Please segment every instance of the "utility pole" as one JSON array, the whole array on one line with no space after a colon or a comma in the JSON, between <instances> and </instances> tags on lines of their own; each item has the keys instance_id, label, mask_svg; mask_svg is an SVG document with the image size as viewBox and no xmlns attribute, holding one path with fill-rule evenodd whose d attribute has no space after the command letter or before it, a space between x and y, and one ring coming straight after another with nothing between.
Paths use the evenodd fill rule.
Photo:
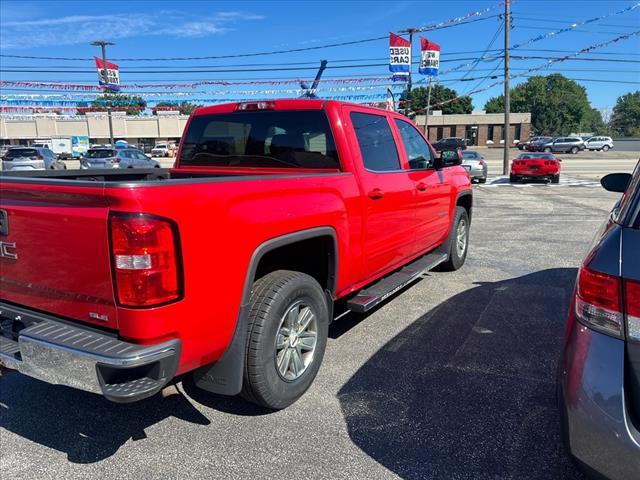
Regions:
<instances>
[{"instance_id":1,"label":"utility pole","mask_svg":"<svg viewBox=\"0 0 640 480\"><path fill-rule=\"evenodd\" d=\"M430 104L432 88L432 81L433 77L429 76L428 90L427 103L426 109L425 124L425 134L427 138L428 140L429 138L429 132L428 128L430 108Z\"/></svg>"},{"instance_id":2,"label":"utility pole","mask_svg":"<svg viewBox=\"0 0 640 480\"><path fill-rule=\"evenodd\" d=\"M509 137L510 121L510 105L509 64L510 32L511 27L510 16L510 0L505 0L505 8L504 19L505 23L504 30L505 34L504 39L504 128L504 141L503 164L503 175L507 175L509 172L510 162L509 153L510 141Z\"/></svg>"},{"instance_id":3,"label":"utility pole","mask_svg":"<svg viewBox=\"0 0 640 480\"><path fill-rule=\"evenodd\" d=\"M106 55L106 45L114 45L113 43L105 41L95 41L90 44L93 46L99 46L101 47L103 66L103 78L106 86L108 82L108 73ZM107 103L107 108L109 128L109 134L111 147L115 147L114 140L113 132L112 115L112 111L111 104ZM105 89L105 93L112 93L111 89L107 87Z\"/></svg>"}]
</instances>

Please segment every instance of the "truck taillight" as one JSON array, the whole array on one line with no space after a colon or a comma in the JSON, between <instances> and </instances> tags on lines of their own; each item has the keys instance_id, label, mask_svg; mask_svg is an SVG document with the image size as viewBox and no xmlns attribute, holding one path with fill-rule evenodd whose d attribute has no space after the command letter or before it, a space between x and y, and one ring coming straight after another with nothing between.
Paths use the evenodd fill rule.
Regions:
<instances>
[{"instance_id":1,"label":"truck taillight","mask_svg":"<svg viewBox=\"0 0 640 480\"><path fill-rule=\"evenodd\" d=\"M575 313L577 318L588 326L607 334L623 338L623 315L621 299L621 278L600 273L594 272L583 266L579 273L576 292Z\"/></svg>"},{"instance_id":2,"label":"truck taillight","mask_svg":"<svg viewBox=\"0 0 640 480\"><path fill-rule=\"evenodd\" d=\"M630 340L640 341L640 282L627 280L625 282L625 298L627 322L627 332Z\"/></svg>"},{"instance_id":3,"label":"truck taillight","mask_svg":"<svg viewBox=\"0 0 640 480\"><path fill-rule=\"evenodd\" d=\"M130 307L150 307L174 301L181 297L181 270L178 246L178 237L177 228L173 222L163 218L142 214L111 214L110 222L112 265L114 271L116 296L120 305Z\"/></svg>"}]
</instances>

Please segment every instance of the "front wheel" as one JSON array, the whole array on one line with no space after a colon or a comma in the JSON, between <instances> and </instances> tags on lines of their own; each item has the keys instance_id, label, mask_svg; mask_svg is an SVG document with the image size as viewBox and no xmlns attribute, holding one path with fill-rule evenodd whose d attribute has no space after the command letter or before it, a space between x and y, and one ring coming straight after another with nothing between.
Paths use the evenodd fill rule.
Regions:
<instances>
[{"instance_id":1,"label":"front wheel","mask_svg":"<svg viewBox=\"0 0 640 480\"><path fill-rule=\"evenodd\" d=\"M575 146L571 148L570 152L573 154L577 154L579 150L577 146L576 148Z\"/></svg>"},{"instance_id":2,"label":"front wheel","mask_svg":"<svg viewBox=\"0 0 640 480\"><path fill-rule=\"evenodd\" d=\"M542 150L546 153L550 153L551 152L551 148L547 147Z\"/></svg>"},{"instance_id":3,"label":"front wheel","mask_svg":"<svg viewBox=\"0 0 640 480\"><path fill-rule=\"evenodd\" d=\"M282 409L290 405L303 395L315 378L323 358L328 335L329 311L326 298L322 288L314 278L304 273L284 270L279 270L266 275L255 282L251 293L245 369L241 395L251 402L273 410Z\"/></svg>"},{"instance_id":4,"label":"front wheel","mask_svg":"<svg viewBox=\"0 0 640 480\"><path fill-rule=\"evenodd\" d=\"M449 235L449 247L448 260L441 265L441 269L447 271L453 271L462 267L466 259L468 249L469 237L469 231L470 223L468 214L465 208L458 206L455 209L455 213L451 231Z\"/></svg>"},{"instance_id":5,"label":"front wheel","mask_svg":"<svg viewBox=\"0 0 640 480\"><path fill-rule=\"evenodd\" d=\"M551 183L555 184L559 184L560 176L560 174L558 174L551 177Z\"/></svg>"},{"instance_id":6,"label":"front wheel","mask_svg":"<svg viewBox=\"0 0 640 480\"><path fill-rule=\"evenodd\" d=\"M606 152L607 151L611 148L607 145L606 145L602 147L602 151Z\"/></svg>"}]
</instances>

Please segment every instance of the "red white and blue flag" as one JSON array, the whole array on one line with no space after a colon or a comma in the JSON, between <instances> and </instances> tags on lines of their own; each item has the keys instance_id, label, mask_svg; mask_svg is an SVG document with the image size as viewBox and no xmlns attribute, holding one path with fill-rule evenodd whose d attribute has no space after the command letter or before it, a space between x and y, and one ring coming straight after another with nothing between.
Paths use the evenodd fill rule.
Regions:
<instances>
[{"instance_id":1,"label":"red white and blue flag","mask_svg":"<svg viewBox=\"0 0 640 480\"><path fill-rule=\"evenodd\" d=\"M408 79L411 67L411 45L409 41L393 33L390 33L389 44L389 51L390 55L389 62L389 69L393 74L393 81L408 81Z\"/></svg>"},{"instance_id":2,"label":"red white and blue flag","mask_svg":"<svg viewBox=\"0 0 640 480\"><path fill-rule=\"evenodd\" d=\"M105 79L104 72L104 67L103 60L97 57L94 57L96 66L98 73L99 84L111 90L120 90L119 66L113 63L106 61L106 72L107 76Z\"/></svg>"},{"instance_id":3,"label":"red white and blue flag","mask_svg":"<svg viewBox=\"0 0 640 480\"><path fill-rule=\"evenodd\" d=\"M419 73L425 75L437 77L440 63L440 47L439 45L420 36L421 46L421 58L419 68Z\"/></svg>"}]
</instances>

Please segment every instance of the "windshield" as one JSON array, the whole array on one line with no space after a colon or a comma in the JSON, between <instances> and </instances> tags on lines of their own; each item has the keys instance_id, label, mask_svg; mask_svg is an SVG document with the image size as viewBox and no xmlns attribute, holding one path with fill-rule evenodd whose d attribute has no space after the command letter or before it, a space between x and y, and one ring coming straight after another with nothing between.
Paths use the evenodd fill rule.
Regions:
<instances>
[{"instance_id":1,"label":"windshield","mask_svg":"<svg viewBox=\"0 0 640 480\"><path fill-rule=\"evenodd\" d=\"M158 144L160 145L156 145L154 148L158 149L162 149L167 148L167 146L163 144Z\"/></svg>"},{"instance_id":2,"label":"windshield","mask_svg":"<svg viewBox=\"0 0 640 480\"><path fill-rule=\"evenodd\" d=\"M545 153L541 153L537 154L522 154L517 157L517 159L521 160L536 159L555 159L554 155L553 154Z\"/></svg>"},{"instance_id":3,"label":"windshield","mask_svg":"<svg viewBox=\"0 0 640 480\"><path fill-rule=\"evenodd\" d=\"M197 116L192 119L183 142L180 165L285 168L340 169L338 156L326 114L322 111L254 111L226 114Z\"/></svg>"},{"instance_id":4,"label":"windshield","mask_svg":"<svg viewBox=\"0 0 640 480\"><path fill-rule=\"evenodd\" d=\"M103 158L108 158L116 156L116 152L114 150L106 149L97 149L95 150L89 150L86 155L85 157L88 158L92 158L96 159Z\"/></svg>"}]
</instances>

